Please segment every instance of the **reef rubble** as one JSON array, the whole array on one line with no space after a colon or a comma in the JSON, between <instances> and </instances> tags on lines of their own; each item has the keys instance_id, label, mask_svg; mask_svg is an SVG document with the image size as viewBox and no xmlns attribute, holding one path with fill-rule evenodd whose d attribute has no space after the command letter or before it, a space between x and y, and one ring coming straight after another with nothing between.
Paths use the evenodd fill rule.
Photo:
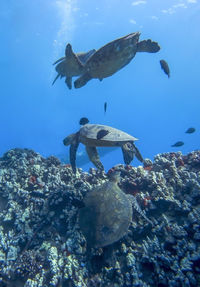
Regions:
<instances>
[{"instance_id":1,"label":"reef rubble","mask_svg":"<svg viewBox=\"0 0 200 287\"><path fill-rule=\"evenodd\" d=\"M154 161L146 159L143 166L134 167L120 164L110 169L108 173L100 172L92 168L88 173L78 169L77 174L73 174L70 165L64 165L55 157L44 158L39 154L29 149L14 149L5 153L0 159L0 287L104 287L114 287L127 286L148 287L152 286L163 287L200 286L200 151L194 151L184 156L180 152L159 154L155 156ZM78 224L78 214L83 205L83 199L87 193L108 180L108 175L116 170L121 171L119 186L125 193L133 195L148 219L152 221L152 225L133 209L133 217L127 234L117 242L102 248L87 248L87 243Z\"/></svg>"}]
</instances>

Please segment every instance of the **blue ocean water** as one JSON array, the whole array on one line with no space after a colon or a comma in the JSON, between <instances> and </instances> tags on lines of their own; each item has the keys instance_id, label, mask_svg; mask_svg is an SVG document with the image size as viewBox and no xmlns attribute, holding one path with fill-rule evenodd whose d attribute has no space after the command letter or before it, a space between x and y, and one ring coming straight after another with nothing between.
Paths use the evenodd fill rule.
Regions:
<instances>
[{"instance_id":1,"label":"blue ocean water","mask_svg":"<svg viewBox=\"0 0 200 287\"><path fill-rule=\"evenodd\" d=\"M79 129L79 119L84 116L89 118L90 122L109 125L127 132L140 139L136 144L144 158L152 158L158 153L180 151L184 154L199 148L200 138L199 134L200 106L199 87L200 47L200 5L199 0L139 1L101 0L85 1L75 0L37 0L33 1L19 0L1 0L0 21L1 45L0 44L1 90L0 134L1 138L0 155L12 148L31 148L45 156L54 155L68 156L69 150L62 142L67 135ZM51 86L56 74L53 64L57 59L64 56L65 46L70 42L75 52L96 49L115 39L137 31L141 32L140 40L151 38L159 43L161 49L157 54L138 53L130 64L112 76L105 79L101 82L95 79L91 80L83 88L68 90L63 78ZM106 169L123 162L122 151L118 149L102 157L102 161ZM165 59L169 64L171 75L169 79L160 68L160 59ZM184 145L175 149L170 146L178 141L183 141ZM190 135L184 132L190 127L196 127L196 132ZM90 163L82 168L86 170L94 165ZM107 111L104 115L104 102L107 102ZM131 164L138 165L136 158ZM80 152L85 147L79 146Z\"/></svg>"}]
</instances>

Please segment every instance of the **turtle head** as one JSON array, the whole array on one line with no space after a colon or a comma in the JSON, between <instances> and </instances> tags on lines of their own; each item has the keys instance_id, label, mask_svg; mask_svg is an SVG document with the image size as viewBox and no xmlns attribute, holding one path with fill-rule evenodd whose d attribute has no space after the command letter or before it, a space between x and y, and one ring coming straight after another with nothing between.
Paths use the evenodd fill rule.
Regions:
<instances>
[{"instance_id":1,"label":"turtle head","mask_svg":"<svg viewBox=\"0 0 200 287\"><path fill-rule=\"evenodd\" d=\"M65 138L64 137L63 144L66 146L71 145L74 141L76 139L76 135L78 134L74 133L72 134L71 134Z\"/></svg>"},{"instance_id":2,"label":"turtle head","mask_svg":"<svg viewBox=\"0 0 200 287\"><path fill-rule=\"evenodd\" d=\"M88 118L84 117L82 117L79 122L79 124L83 126L84 125L89 123L89 122Z\"/></svg>"},{"instance_id":3,"label":"turtle head","mask_svg":"<svg viewBox=\"0 0 200 287\"><path fill-rule=\"evenodd\" d=\"M65 55L67 58L69 54L70 56L72 52L72 47L70 43L69 42L66 46L65 51Z\"/></svg>"},{"instance_id":4,"label":"turtle head","mask_svg":"<svg viewBox=\"0 0 200 287\"><path fill-rule=\"evenodd\" d=\"M119 170L115 170L115 171L108 173L109 180L115 182L115 183L119 183L120 181L121 175L121 171Z\"/></svg>"}]
</instances>

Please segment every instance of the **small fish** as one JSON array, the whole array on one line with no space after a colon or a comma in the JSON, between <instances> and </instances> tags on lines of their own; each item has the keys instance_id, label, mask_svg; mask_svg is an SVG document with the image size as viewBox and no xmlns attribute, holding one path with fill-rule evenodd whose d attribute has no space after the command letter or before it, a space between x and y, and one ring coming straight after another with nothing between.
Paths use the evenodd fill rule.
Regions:
<instances>
[{"instance_id":1,"label":"small fish","mask_svg":"<svg viewBox=\"0 0 200 287\"><path fill-rule=\"evenodd\" d=\"M106 114L107 108L107 102L105 102L104 105L104 114Z\"/></svg>"},{"instance_id":2,"label":"small fish","mask_svg":"<svg viewBox=\"0 0 200 287\"><path fill-rule=\"evenodd\" d=\"M185 133L186 133L190 134L195 132L196 129L192 127L190 128L188 128Z\"/></svg>"},{"instance_id":3,"label":"small fish","mask_svg":"<svg viewBox=\"0 0 200 287\"><path fill-rule=\"evenodd\" d=\"M79 122L80 125L85 125L85 124L89 123L89 122L88 118L84 117L82 117Z\"/></svg>"},{"instance_id":4,"label":"small fish","mask_svg":"<svg viewBox=\"0 0 200 287\"><path fill-rule=\"evenodd\" d=\"M160 63L161 67L165 73L166 75L167 73L169 79L170 75L170 70L168 64L165 60L160 60Z\"/></svg>"},{"instance_id":5,"label":"small fish","mask_svg":"<svg viewBox=\"0 0 200 287\"><path fill-rule=\"evenodd\" d=\"M170 146L174 147L179 147L184 145L184 142L180 141L179 141L174 144Z\"/></svg>"},{"instance_id":6,"label":"small fish","mask_svg":"<svg viewBox=\"0 0 200 287\"><path fill-rule=\"evenodd\" d=\"M109 132L108 130L102 129L100 130L99 130L97 134L97 138L98 140L101 139L106 136Z\"/></svg>"}]
</instances>

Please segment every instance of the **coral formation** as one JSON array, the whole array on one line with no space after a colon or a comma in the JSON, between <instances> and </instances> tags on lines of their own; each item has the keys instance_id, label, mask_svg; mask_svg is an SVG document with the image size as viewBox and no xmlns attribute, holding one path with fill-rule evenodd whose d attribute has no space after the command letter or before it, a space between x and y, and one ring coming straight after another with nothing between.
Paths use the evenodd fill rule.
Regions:
<instances>
[{"instance_id":1,"label":"coral formation","mask_svg":"<svg viewBox=\"0 0 200 287\"><path fill-rule=\"evenodd\" d=\"M4 154L0 161L0 287L50 287L85 286L96 287L140 286L145 287L156 286L160 287L189 286L194 287L200 285L200 172L200 151L195 151L185 155L178 153L157 154L153 161L146 159L143 166L136 167L120 165L113 167L108 173L118 170L122 173L119 185L123 192L134 196L139 206L153 224L151 226L144 218L133 209L133 219L125 236L116 242L103 248L87 248L87 242L79 226L78 219L79 210L84 206L84 196L108 180L108 174L91 169L88 174L79 169L75 176L69 165L63 165L53 156L46 159L36 152L26 149L13 149Z\"/></svg>"}]
</instances>

